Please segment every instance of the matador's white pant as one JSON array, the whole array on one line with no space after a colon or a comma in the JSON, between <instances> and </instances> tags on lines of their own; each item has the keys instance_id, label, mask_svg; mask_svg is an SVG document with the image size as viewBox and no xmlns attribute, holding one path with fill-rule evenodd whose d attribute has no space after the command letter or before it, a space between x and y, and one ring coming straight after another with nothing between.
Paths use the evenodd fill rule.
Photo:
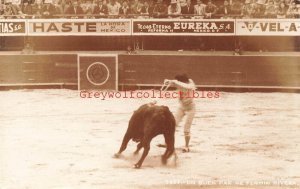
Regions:
<instances>
[{"instance_id":1,"label":"matador's white pant","mask_svg":"<svg viewBox=\"0 0 300 189\"><path fill-rule=\"evenodd\" d=\"M196 110L195 111L195 106L192 106L194 107L188 110L185 110L181 105L177 110L176 114L175 115L176 125L177 127L182 120L184 116L186 116L186 120L184 124L184 135L186 136L190 136L190 131L193 119L194 119L195 114Z\"/></svg>"}]
</instances>

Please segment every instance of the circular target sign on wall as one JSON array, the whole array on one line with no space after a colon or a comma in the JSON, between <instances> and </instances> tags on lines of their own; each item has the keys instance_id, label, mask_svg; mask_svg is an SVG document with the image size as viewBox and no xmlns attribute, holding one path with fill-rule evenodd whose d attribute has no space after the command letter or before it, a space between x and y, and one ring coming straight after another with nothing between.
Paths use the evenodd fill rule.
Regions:
<instances>
[{"instance_id":1,"label":"circular target sign on wall","mask_svg":"<svg viewBox=\"0 0 300 189\"><path fill-rule=\"evenodd\" d=\"M89 55L81 54L83 55L78 55L78 88L79 90L86 89L117 90L118 85L117 78L117 72L118 68L117 59L117 55Z\"/></svg>"}]
</instances>

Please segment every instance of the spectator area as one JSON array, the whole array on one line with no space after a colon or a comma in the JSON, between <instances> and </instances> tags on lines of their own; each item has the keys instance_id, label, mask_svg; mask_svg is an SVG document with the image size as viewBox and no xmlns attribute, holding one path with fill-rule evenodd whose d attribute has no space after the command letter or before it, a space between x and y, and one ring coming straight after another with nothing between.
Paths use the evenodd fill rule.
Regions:
<instances>
[{"instance_id":1,"label":"spectator area","mask_svg":"<svg viewBox=\"0 0 300 189\"><path fill-rule=\"evenodd\" d=\"M83 0L1 0L0 5L0 16L3 18L86 18L165 18L243 18L299 18L300 8L299 0L156 0Z\"/></svg>"},{"instance_id":2,"label":"spectator area","mask_svg":"<svg viewBox=\"0 0 300 189\"><path fill-rule=\"evenodd\" d=\"M59 18L76 19L115 19L120 18L147 19L151 18L178 19L237 19L263 19L267 18L286 19L295 19L299 18L300 12L300 0L192 0L108 0L0 0L0 19L55 19ZM22 50L26 42L30 41L36 50L74 50L78 51L83 50L126 50L130 45L133 50L138 43L139 49L148 50L199 50L204 51L217 50L230 50L241 49L247 51L299 51L299 37L296 36L292 37L236 37L228 36L212 37L208 36L204 37L188 37L166 36L125 37L116 37L112 36L108 37L94 37L90 36L82 37L67 37L63 36L39 37L0 37L0 50ZM274 41L276 41L279 45L274 45Z\"/></svg>"}]
</instances>

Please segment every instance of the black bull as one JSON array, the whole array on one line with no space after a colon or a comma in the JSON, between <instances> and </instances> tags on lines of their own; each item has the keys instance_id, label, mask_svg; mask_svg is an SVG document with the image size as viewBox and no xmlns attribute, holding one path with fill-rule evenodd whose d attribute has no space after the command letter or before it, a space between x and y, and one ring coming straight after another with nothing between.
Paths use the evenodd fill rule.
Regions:
<instances>
[{"instance_id":1,"label":"black bull","mask_svg":"<svg viewBox=\"0 0 300 189\"><path fill-rule=\"evenodd\" d=\"M135 168L140 168L142 164L150 149L150 143L152 139L158 135L163 134L165 141L166 145L166 150L162 157L162 162L165 164L168 158L173 154L174 150L174 146L175 138L174 139L175 131L175 119L173 115L170 111L168 107L164 106L159 106L151 104L146 104L138 108L133 114L129 122L128 128L125 135L121 146L118 153L115 154L115 157L119 157L122 152L126 149L128 143L131 139L136 142L139 142L136 151L133 153L137 154L141 148L145 148L144 149L143 153L139 161L135 164Z\"/></svg>"}]
</instances>

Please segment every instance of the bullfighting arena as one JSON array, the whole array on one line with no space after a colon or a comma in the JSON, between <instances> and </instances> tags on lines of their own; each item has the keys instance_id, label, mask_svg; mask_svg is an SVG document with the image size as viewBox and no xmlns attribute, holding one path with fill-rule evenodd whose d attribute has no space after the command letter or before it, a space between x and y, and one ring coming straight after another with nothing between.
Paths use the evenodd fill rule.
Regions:
<instances>
[{"instance_id":1,"label":"bullfighting arena","mask_svg":"<svg viewBox=\"0 0 300 189\"><path fill-rule=\"evenodd\" d=\"M280 188L300 188L300 122L300 93L238 93L220 92L220 97L215 99L205 98L195 99L197 110L192 127L191 153L182 153L180 148L184 145L183 126L179 126L176 131L176 151L178 158L175 165L174 156L170 158L167 165L162 165L160 159L165 149L155 146L163 141L162 135L152 140L150 151L141 169L136 169L132 167L141 154L133 155L136 145L131 140L127 149L118 160L112 157L117 152L127 128L129 120L134 110L144 103L148 103L154 99L110 99L102 100L95 98L81 98L77 90L39 89L32 90L18 90L0 91L1 105L0 128L0 189L46 189L141 188L235 188L267 189ZM177 107L177 99L159 99L157 103L161 105L167 105L174 113Z\"/></svg>"},{"instance_id":2,"label":"bullfighting arena","mask_svg":"<svg viewBox=\"0 0 300 189\"><path fill-rule=\"evenodd\" d=\"M280 11L275 10L275 2L270 1L270 9L277 11L279 15L263 14L262 1L254 1L250 4L237 1L238 6L248 11L247 7L259 10L256 16L242 13L227 14L226 1L219 1L225 14L212 13L211 8L200 4L194 14L166 14L165 10L182 9L171 0L169 8L158 1L150 3L138 0L130 1L137 9L141 2L148 13L130 14L116 14L89 13L79 14L77 1L55 1L54 9L70 8L76 14L50 14L51 3L47 1L30 1L36 14L13 13L15 2L20 2L27 10L29 1L6 1L1 8L0 35L0 189L199 189L300 189L300 23L299 19L300 7L295 11L296 2L283 1L287 7L281 8L282 1L275 1ZM150 137L160 132L166 135L169 150L161 161L165 149L157 145L166 142L161 134L151 141L149 152L141 167L135 165L142 155L142 150L138 154L134 154L137 144L131 140L122 155L117 154L128 127L128 123L134 111L142 105L156 101L158 105L168 106L173 115L179 106L178 99L173 97L154 98L150 95L137 97L138 94L159 90L162 84L171 84L178 74L185 86L194 82L201 97L195 97L196 113L191 128L190 153L181 152L185 144L183 121L175 130L175 153L168 160L167 164L162 163L173 150L174 119L165 107L158 111L145 111L138 115L126 138L143 141L146 149ZM105 98L82 95L82 91L88 92L116 92L114 97ZM97 5L102 10L102 1L87 1L84 7ZM136 98L126 97L124 91L136 93ZM194 114L193 104L188 102L191 111L185 111L190 115ZM172 86L163 94L174 92L176 85ZM148 7L153 3L160 12L153 14L155 7ZM118 11L114 0L110 9ZM41 10L39 2L45 3ZM281 11L291 12L285 16ZM203 15L204 9L211 10ZM186 138L188 141L188 129L186 129Z\"/></svg>"}]
</instances>

